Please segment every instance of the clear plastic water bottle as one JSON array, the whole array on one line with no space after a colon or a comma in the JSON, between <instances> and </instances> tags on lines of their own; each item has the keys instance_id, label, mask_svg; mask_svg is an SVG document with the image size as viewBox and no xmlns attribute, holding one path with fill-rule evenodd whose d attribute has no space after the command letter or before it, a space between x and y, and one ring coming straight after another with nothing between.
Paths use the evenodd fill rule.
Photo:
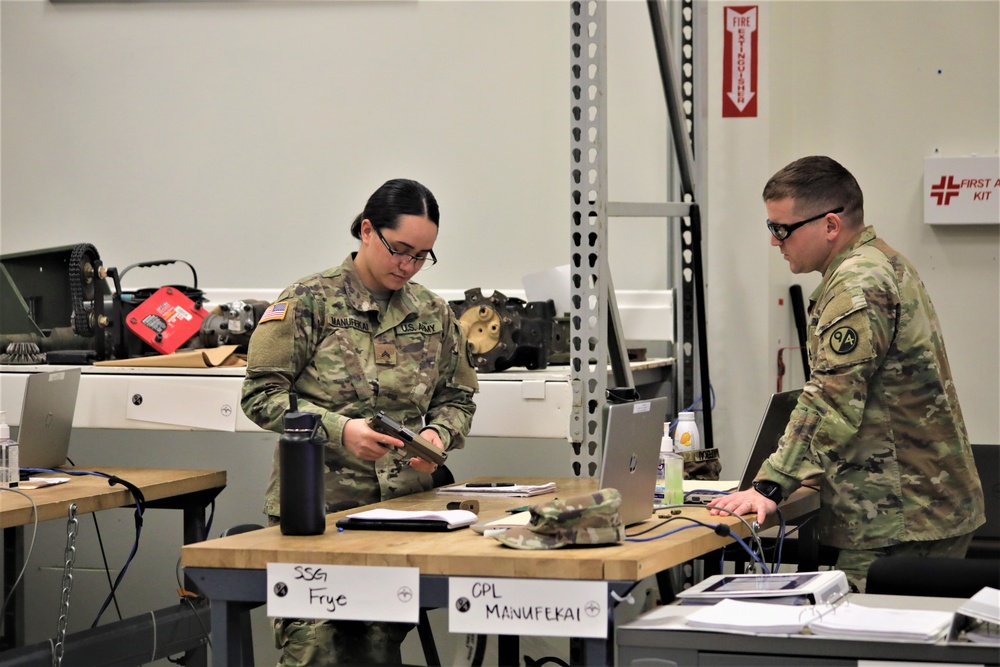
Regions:
<instances>
[{"instance_id":1,"label":"clear plastic water bottle","mask_svg":"<svg viewBox=\"0 0 1000 667\"><path fill-rule=\"evenodd\" d=\"M680 412L678 416L678 420L674 430L673 441L673 452L684 452L702 449L700 434L694 412Z\"/></svg>"},{"instance_id":2,"label":"clear plastic water bottle","mask_svg":"<svg viewBox=\"0 0 1000 667\"><path fill-rule=\"evenodd\" d=\"M673 441L669 433L669 424L665 424L661 442L654 498L654 506L661 506L683 504L684 500L683 491L683 458L673 451Z\"/></svg>"},{"instance_id":3,"label":"clear plastic water bottle","mask_svg":"<svg viewBox=\"0 0 1000 667\"><path fill-rule=\"evenodd\" d=\"M326 524L325 514L324 453L326 438L321 435L321 420L318 414L298 411L296 394L290 394L290 406L284 417L284 431L279 440L280 512L280 528L283 535L318 535L325 532Z\"/></svg>"},{"instance_id":4,"label":"clear plastic water bottle","mask_svg":"<svg viewBox=\"0 0 1000 667\"><path fill-rule=\"evenodd\" d=\"M665 454L672 454L673 448L672 440L669 434L669 424L665 423L663 426L663 434L661 438L660 449L656 479L654 490L654 507L658 507L666 505L666 463Z\"/></svg>"}]
</instances>

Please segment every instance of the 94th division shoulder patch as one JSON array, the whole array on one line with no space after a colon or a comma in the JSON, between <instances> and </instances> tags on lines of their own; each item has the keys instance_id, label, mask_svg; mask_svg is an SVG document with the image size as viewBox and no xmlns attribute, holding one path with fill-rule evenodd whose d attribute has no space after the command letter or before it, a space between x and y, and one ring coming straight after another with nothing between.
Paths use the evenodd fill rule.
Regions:
<instances>
[{"instance_id":1,"label":"94th division shoulder patch","mask_svg":"<svg viewBox=\"0 0 1000 667\"><path fill-rule=\"evenodd\" d=\"M858 333L851 327L845 325L834 330L831 335L829 341L831 349L838 355L848 354L857 347L859 340Z\"/></svg>"},{"instance_id":2,"label":"94th division shoulder patch","mask_svg":"<svg viewBox=\"0 0 1000 667\"><path fill-rule=\"evenodd\" d=\"M260 324L269 321L279 321L284 319L288 310L288 302L279 302L269 306L264 312L258 322Z\"/></svg>"}]
</instances>

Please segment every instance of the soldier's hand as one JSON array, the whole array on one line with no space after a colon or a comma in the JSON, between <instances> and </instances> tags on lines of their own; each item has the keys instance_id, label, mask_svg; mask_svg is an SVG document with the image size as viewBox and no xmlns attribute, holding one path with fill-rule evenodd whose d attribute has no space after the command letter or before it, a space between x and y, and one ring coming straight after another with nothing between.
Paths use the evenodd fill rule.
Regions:
<instances>
[{"instance_id":1,"label":"soldier's hand","mask_svg":"<svg viewBox=\"0 0 1000 667\"><path fill-rule=\"evenodd\" d=\"M403 442L397 438L377 432L370 427L365 419L357 418L348 421L344 426L342 440L344 447L353 455L365 461L375 461L389 452L391 447L402 447Z\"/></svg>"},{"instance_id":2,"label":"soldier's hand","mask_svg":"<svg viewBox=\"0 0 1000 667\"><path fill-rule=\"evenodd\" d=\"M410 466L417 470L428 474L433 473L437 466L435 463L429 462L417 457L410 458ZM425 429L419 433L423 437L433 445L438 448L444 450L444 446L441 440L438 432L434 429Z\"/></svg>"},{"instance_id":3,"label":"soldier's hand","mask_svg":"<svg viewBox=\"0 0 1000 667\"><path fill-rule=\"evenodd\" d=\"M742 515L756 512L758 521L762 526L767 515L777 510L777 504L752 488L744 491L728 494L714 499L708 503L711 515L727 514L731 512L737 515ZM725 513L721 510L730 510Z\"/></svg>"}]
</instances>

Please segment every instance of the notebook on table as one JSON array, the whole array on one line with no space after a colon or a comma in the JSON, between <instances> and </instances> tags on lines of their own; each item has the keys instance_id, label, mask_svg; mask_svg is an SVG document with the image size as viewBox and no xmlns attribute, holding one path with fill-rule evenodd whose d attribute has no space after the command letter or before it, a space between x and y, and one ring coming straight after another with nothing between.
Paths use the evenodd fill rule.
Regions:
<instances>
[{"instance_id":1,"label":"notebook on table","mask_svg":"<svg viewBox=\"0 0 1000 667\"><path fill-rule=\"evenodd\" d=\"M644 521L652 515L657 470L665 417L669 408L668 397L657 397L652 399L621 403L608 403L605 408L604 447L599 488L615 488L621 493L622 502L619 511L626 526Z\"/></svg>"},{"instance_id":2,"label":"notebook on table","mask_svg":"<svg viewBox=\"0 0 1000 667\"><path fill-rule=\"evenodd\" d=\"M336 522L337 527L344 529L436 532L456 530L473 524L476 520L476 513L466 510L421 511L395 510L378 508L349 515Z\"/></svg>"},{"instance_id":3,"label":"notebook on table","mask_svg":"<svg viewBox=\"0 0 1000 667\"><path fill-rule=\"evenodd\" d=\"M58 468L66 465L81 373L79 367L55 371L35 373L27 377L19 424L16 439L19 445L19 464L21 468Z\"/></svg>"}]
</instances>

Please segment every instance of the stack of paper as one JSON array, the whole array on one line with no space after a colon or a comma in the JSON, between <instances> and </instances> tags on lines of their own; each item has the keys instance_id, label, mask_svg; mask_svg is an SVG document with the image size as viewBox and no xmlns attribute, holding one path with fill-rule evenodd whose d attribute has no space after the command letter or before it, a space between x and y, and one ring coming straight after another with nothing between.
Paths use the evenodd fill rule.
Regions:
<instances>
[{"instance_id":1,"label":"stack of paper","mask_svg":"<svg viewBox=\"0 0 1000 667\"><path fill-rule=\"evenodd\" d=\"M554 481L540 485L524 485L512 483L495 483L489 484L483 483L479 484L475 483L459 484L442 487L437 490L439 495L447 495L509 497L528 497L554 492L556 487Z\"/></svg>"},{"instance_id":2,"label":"stack of paper","mask_svg":"<svg viewBox=\"0 0 1000 667\"><path fill-rule=\"evenodd\" d=\"M715 604L700 608L687 617L687 625L691 627L731 632L757 634L797 634L818 614L814 606L795 606L730 599L725 599Z\"/></svg>"},{"instance_id":3,"label":"stack of paper","mask_svg":"<svg viewBox=\"0 0 1000 667\"><path fill-rule=\"evenodd\" d=\"M833 608L808 624L809 630L816 635L841 638L860 639L899 640L921 642L933 642L942 637L951 624L953 616L952 612L874 607L855 605L848 602Z\"/></svg>"}]
</instances>

